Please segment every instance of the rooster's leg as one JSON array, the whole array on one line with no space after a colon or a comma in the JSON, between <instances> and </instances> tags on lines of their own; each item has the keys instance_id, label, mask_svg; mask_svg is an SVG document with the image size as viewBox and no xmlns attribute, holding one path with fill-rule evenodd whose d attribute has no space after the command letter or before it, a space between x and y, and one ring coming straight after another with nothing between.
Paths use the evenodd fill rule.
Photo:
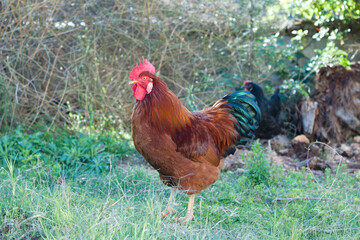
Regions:
<instances>
[{"instance_id":1,"label":"rooster's leg","mask_svg":"<svg viewBox=\"0 0 360 240\"><path fill-rule=\"evenodd\" d=\"M176 213L177 211L173 208L175 195L176 195L176 188L172 188L171 194L169 200L168 204L165 210L162 214L162 216L163 218L172 213Z\"/></svg>"},{"instance_id":2,"label":"rooster's leg","mask_svg":"<svg viewBox=\"0 0 360 240\"><path fill-rule=\"evenodd\" d=\"M192 220L193 216L193 212L194 202L195 194L191 194L193 195L190 195L189 200L187 213L185 217L183 217L179 218L180 221L187 222Z\"/></svg>"}]
</instances>

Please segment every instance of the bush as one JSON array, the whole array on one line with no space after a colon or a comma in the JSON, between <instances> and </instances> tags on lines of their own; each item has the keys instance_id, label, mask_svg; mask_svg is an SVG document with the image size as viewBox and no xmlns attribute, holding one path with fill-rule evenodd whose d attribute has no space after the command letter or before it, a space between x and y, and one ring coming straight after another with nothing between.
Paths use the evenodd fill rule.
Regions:
<instances>
[{"instance_id":1,"label":"bush","mask_svg":"<svg viewBox=\"0 0 360 240\"><path fill-rule=\"evenodd\" d=\"M6 165L10 162L16 166L24 169L41 164L55 165L57 163L66 168L70 168L90 172L98 173L109 170L110 166L120 158L128 155L133 149L131 141L120 136L110 135L85 134L77 133L76 135L70 134L63 130L61 134L57 133L55 134L48 132L38 132L34 134L25 134L19 126L13 134L4 135L0 137L0 153L2 164Z\"/></svg>"}]
</instances>

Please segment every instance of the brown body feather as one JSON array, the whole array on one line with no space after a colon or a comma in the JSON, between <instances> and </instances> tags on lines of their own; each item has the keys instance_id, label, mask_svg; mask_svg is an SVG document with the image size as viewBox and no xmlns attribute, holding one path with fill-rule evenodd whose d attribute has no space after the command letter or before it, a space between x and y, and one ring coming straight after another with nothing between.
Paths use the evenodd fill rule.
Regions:
<instances>
[{"instance_id":1,"label":"brown body feather","mask_svg":"<svg viewBox=\"0 0 360 240\"><path fill-rule=\"evenodd\" d=\"M198 112L190 112L184 107L174 93L172 93L163 80L152 74L147 72L142 74L153 78L154 86L152 92L145 97L142 101L137 101L134 107L132 115L132 133L135 146L142 156L159 172L161 181L169 186L174 186L183 191L189 194L197 193L213 184L218 179L222 163L221 158L223 152L235 142L239 139L239 135L235 128L236 119L230 112L230 108L226 105L226 101L220 100L211 107Z\"/></svg>"}]
</instances>

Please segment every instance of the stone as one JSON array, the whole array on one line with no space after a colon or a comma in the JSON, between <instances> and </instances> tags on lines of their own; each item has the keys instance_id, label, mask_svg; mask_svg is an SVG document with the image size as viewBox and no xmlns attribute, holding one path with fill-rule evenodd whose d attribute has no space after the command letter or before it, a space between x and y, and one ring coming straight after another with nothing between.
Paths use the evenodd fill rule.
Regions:
<instances>
[{"instance_id":1,"label":"stone","mask_svg":"<svg viewBox=\"0 0 360 240\"><path fill-rule=\"evenodd\" d=\"M310 144L310 140L304 135L300 135L296 136L295 138L293 138L291 142L294 144L295 143L303 143Z\"/></svg>"}]
</instances>

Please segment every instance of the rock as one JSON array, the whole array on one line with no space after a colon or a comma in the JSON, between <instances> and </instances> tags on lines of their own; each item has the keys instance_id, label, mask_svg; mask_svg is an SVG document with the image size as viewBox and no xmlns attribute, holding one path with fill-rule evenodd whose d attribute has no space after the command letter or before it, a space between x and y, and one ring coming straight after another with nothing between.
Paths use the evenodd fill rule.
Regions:
<instances>
[{"instance_id":1,"label":"rock","mask_svg":"<svg viewBox=\"0 0 360 240\"><path fill-rule=\"evenodd\" d=\"M224 157L224 164L222 170L225 171L231 171L233 172L240 168L242 168L245 164L243 159L248 157L248 153L252 152L248 150L236 149L236 151L232 154L228 155L225 159Z\"/></svg>"},{"instance_id":2,"label":"rock","mask_svg":"<svg viewBox=\"0 0 360 240\"><path fill-rule=\"evenodd\" d=\"M317 145L310 145L309 147L310 141L305 135L300 135L296 137L291 141L292 149L292 151L290 151L291 155L296 154L299 159L305 159L310 158L315 156L319 156L320 147Z\"/></svg>"},{"instance_id":3,"label":"rock","mask_svg":"<svg viewBox=\"0 0 360 240\"><path fill-rule=\"evenodd\" d=\"M347 157L352 157L353 155L353 153L352 149L349 145L345 144L341 144L339 150L339 152L342 156Z\"/></svg>"},{"instance_id":4,"label":"rock","mask_svg":"<svg viewBox=\"0 0 360 240\"><path fill-rule=\"evenodd\" d=\"M347 163L347 167L349 168L360 169L360 163Z\"/></svg>"},{"instance_id":5,"label":"rock","mask_svg":"<svg viewBox=\"0 0 360 240\"><path fill-rule=\"evenodd\" d=\"M287 136L283 135L278 135L271 139L271 141L272 149L278 152L281 150L288 148L290 147L291 141Z\"/></svg>"},{"instance_id":6,"label":"rock","mask_svg":"<svg viewBox=\"0 0 360 240\"><path fill-rule=\"evenodd\" d=\"M310 142L308 138L304 135L300 135L296 137L291 141L291 142L293 150L293 153L298 154L302 154L308 151L308 146Z\"/></svg>"},{"instance_id":7,"label":"rock","mask_svg":"<svg viewBox=\"0 0 360 240\"><path fill-rule=\"evenodd\" d=\"M352 157L352 160L355 162L360 162L360 153L357 154Z\"/></svg>"},{"instance_id":8,"label":"rock","mask_svg":"<svg viewBox=\"0 0 360 240\"><path fill-rule=\"evenodd\" d=\"M350 146L353 153L352 159L354 160L352 161L360 162L360 143L352 143Z\"/></svg>"},{"instance_id":9,"label":"rock","mask_svg":"<svg viewBox=\"0 0 360 240\"><path fill-rule=\"evenodd\" d=\"M330 147L325 147L323 150L324 153L326 157L326 159L333 159L337 156L339 156L339 151L338 153L337 149Z\"/></svg>"},{"instance_id":10,"label":"rock","mask_svg":"<svg viewBox=\"0 0 360 240\"><path fill-rule=\"evenodd\" d=\"M342 156L337 154L334 156L333 157L333 163L334 161L337 165L339 162L343 162L343 163L347 160Z\"/></svg>"},{"instance_id":11,"label":"rock","mask_svg":"<svg viewBox=\"0 0 360 240\"><path fill-rule=\"evenodd\" d=\"M354 142L359 143L360 143L360 136L355 136L353 139Z\"/></svg>"},{"instance_id":12,"label":"rock","mask_svg":"<svg viewBox=\"0 0 360 240\"><path fill-rule=\"evenodd\" d=\"M360 152L360 143L352 143L350 146L350 147L354 154L359 154Z\"/></svg>"},{"instance_id":13,"label":"rock","mask_svg":"<svg viewBox=\"0 0 360 240\"><path fill-rule=\"evenodd\" d=\"M315 176L323 176L324 174L324 172L320 170L312 170L312 174Z\"/></svg>"},{"instance_id":14,"label":"rock","mask_svg":"<svg viewBox=\"0 0 360 240\"><path fill-rule=\"evenodd\" d=\"M310 144L310 140L304 135L300 135L296 136L296 137L292 139L291 143L293 144L298 143L303 143Z\"/></svg>"},{"instance_id":15,"label":"rock","mask_svg":"<svg viewBox=\"0 0 360 240\"><path fill-rule=\"evenodd\" d=\"M305 166L306 167L313 170L318 170L325 171L326 168L330 168L332 171L332 167L328 164L322 159L318 157L314 157L307 159L297 164L296 167L298 169L300 169Z\"/></svg>"},{"instance_id":16,"label":"rock","mask_svg":"<svg viewBox=\"0 0 360 240\"><path fill-rule=\"evenodd\" d=\"M290 150L288 149L280 149L279 151L278 149L278 154L281 155L289 155Z\"/></svg>"},{"instance_id":17,"label":"rock","mask_svg":"<svg viewBox=\"0 0 360 240\"><path fill-rule=\"evenodd\" d=\"M284 156L272 155L273 156L269 156L269 158L271 165L282 165L286 168L293 167L296 165L291 157Z\"/></svg>"},{"instance_id":18,"label":"rock","mask_svg":"<svg viewBox=\"0 0 360 240\"><path fill-rule=\"evenodd\" d=\"M228 162L224 164L223 171L231 171L233 172L240 168L242 168L245 164L240 161L231 161L233 162Z\"/></svg>"}]
</instances>

